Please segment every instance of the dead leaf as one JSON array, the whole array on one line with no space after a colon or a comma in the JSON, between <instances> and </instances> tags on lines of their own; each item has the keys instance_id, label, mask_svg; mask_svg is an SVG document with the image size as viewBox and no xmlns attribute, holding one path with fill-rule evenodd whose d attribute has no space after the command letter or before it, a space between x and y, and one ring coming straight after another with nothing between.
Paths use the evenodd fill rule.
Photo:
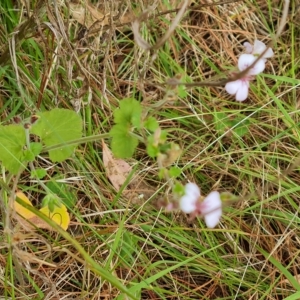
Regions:
<instances>
[{"instance_id":1,"label":"dead leaf","mask_svg":"<svg viewBox=\"0 0 300 300\"><path fill-rule=\"evenodd\" d=\"M18 202L14 201L14 208L17 213L21 215L26 219L29 219L36 215L30 211L22 206ZM16 197L22 200L31 206L33 206L31 202L28 198L23 192L19 191L16 193Z\"/></svg>"},{"instance_id":2,"label":"dead leaf","mask_svg":"<svg viewBox=\"0 0 300 300\"><path fill-rule=\"evenodd\" d=\"M70 9L71 14L76 21L82 25L88 28L88 29L93 26L93 29L98 29L106 25L110 25L111 19L116 19L117 23L120 24L130 23L134 20L134 16L132 14L124 12L125 13L121 13L119 18L116 18L113 12L112 17L110 14L100 10L87 1L86 0L84 4L80 3L69 3Z\"/></svg>"},{"instance_id":3,"label":"dead leaf","mask_svg":"<svg viewBox=\"0 0 300 300\"><path fill-rule=\"evenodd\" d=\"M49 207L47 206L41 208L40 211L41 212L47 216L53 221L59 225L59 226L65 230L67 230L68 227L70 222L70 218L69 214L65 205L61 204L60 207L55 205L53 211L50 211ZM45 223L49 226L47 223L43 221L43 223ZM37 227L41 227L37 225Z\"/></svg>"},{"instance_id":4,"label":"dead leaf","mask_svg":"<svg viewBox=\"0 0 300 300\"><path fill-rule=\"evenodd\" d=\"M83 4L79 3L77 4L70 2L72 3L69 3L71 15L72 15L74 19L82 25L87 26L85 27L89 28L97 21L99 21L99 26L103 26L108 24L108 20L107 16L102 13L93 6L92 5L87 3Z\"/></svg>"},{"instance_id":5,"label":"dead leaf","mask_svg":"<svg viewBox=\"0 0 300 300\"><path fill-rule=\"evenodd\" d=\"M160 153L157 158L159 166L161 166L165 167L169 166L175 162L181 154L182 152L181 148L176 144L172 142L171 145L170 149L167 150L166 153L162 154Z\"/></svg>"},{"instance_id":6,"label":"dead leaf","mask_svg":"<svg viewBox=\"0 0 300 300\"><path fill-rule=\"evenodd\" d=\"M107 176L116 190L117 191L119 191L121 187L125 182L128 176L132 170L132 167L125 161L121 159L116 159L113 155L111 151L104 142L105 141L102 141L103 153L103 162L106 172Z\"/></svg>"},{"instance_id":7,"label":"dead leaf","mask_svg":"<svg viewBox=\"0 0 300 300\"><path fill-rule=\"evenodd\" d=\"M46 222L40 218L35 214L24 207L15 201L14 202L14 207L16 214L14 214L14 217L23 228L28 231L35 230L35 227L50 230L54 230L52 226L51 226ZM55 206L53 211L51 213L48 206L46 206L40 209L40 213L41 212L46 215L66 231L69 225L70 221L69 214L65 205L61 204L61 207ZM31 206L33 206L31 202L23 192L19 191L16 194L16 196Z\"/></svg>"},{"instance_id":8,"label":"dead leaf","mask_svg":"<svg viewBox=\"0 0 300 300\"><path fill-rule=\"evenodd\" d=\"M132 170L132 167L125 161L121 159L116 159L113 155L111 151L102 140L103 150L103 162L106 172L108 178L116 190L118 192L127 179L128 176ZM122 195L131 201L131 203L136 204L144 202L148 199L154 194L156 190L151 186L138 174L134 174L131 180L125 189L123 190Z\"/></svg>"}]
</instances>

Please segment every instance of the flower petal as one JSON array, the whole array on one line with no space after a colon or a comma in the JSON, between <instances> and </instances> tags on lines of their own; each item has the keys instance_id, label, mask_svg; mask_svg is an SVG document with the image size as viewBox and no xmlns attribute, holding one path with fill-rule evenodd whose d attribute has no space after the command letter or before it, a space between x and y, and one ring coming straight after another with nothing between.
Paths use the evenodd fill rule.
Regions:
<instances>
[{"instance_id":1,"label":"flower petal","mask_svg":"<svg viewBox=\"0 0 300 300\"><path fill-rule=\"evenodd\" d=\"M236 97L235 97L237 101L241 102L247 99L248 95L249 83L249 81L242 81L242 83L239 89L236 94Z\"/></svg>"},{"instance_id":2,"label":"flower petal","mask_svg":"<svg viewBox=\"0 0 300 300\"><path fill-rule=\"evenodd\" d=\"M239 58L238 63L238 67L240 71L242 71L249 67L249 66L258 58L251 54L242 54ZM250 69L248 73L247 71L247 75L256 75L260 73L264 70L265 66L265 60L263 59L261 59L257 61L253 68Z\"/></svg>"},{"instance_id":3,"label":"flower petal","mask_svg":"<svg viewBox=\"0 0 300 300\"><path fill-rule=\"evenodd\" d=\"M245 48L246 53L251 54L253 50L253 46L248 42L245 42L243 45Z\"/></svg>"},{"instance_id":4,"label":"flower petal","mask_svg":"<svg viewBox=\"0 0 300 300\"><path fill-rule=\"evenodd\" d=\"M265 54L263 56L264 59L273 57L274 55L274 53L272 49L270 47Z\"/></svg>"},{"instance_id":5,"label":"flower petal","mask_svg":"<svg viewBox=\"0 0 300 300\"><path fill-rule=\"evenodd\" d=\"M264 43L258 40L255 40L252 54L257 56L263 53L267 47ZM273 50L270 47L265 54L264 54L262 58L266 59L267 58L271 58L274 54Z\"/></svg>"},{"instance_id":6,"label":"flower petal","mask_svg":"<svg viewBox=\"0 0 300 300\"><path fill-rule=\"evenodd\" d=\"M262 42L258 40L255 40L254 43L253 50L252 54L255 55L259 55L266 49L266 45Z\"/></svg>"},{"instance_id":7,"label":"flower petal","mask_svg":"<svg viewBox=\"0 0 300 300\"><path fill-rule=\"evenodd\" d=\"M185 213L190 213L195 211L196 209L196 204L200 196L200 190L198 186L194 183L189 183L185 185L185 195L182 197L181 198L179 202L180 209Z\"/></svg>"},{"instance_id":8,"label":"flower petal","mask_svg":"<svg viewBox=\"0 0 300 300\"><path fill-rule=\"evenodd\" d=\"M265 59L261 59L257 61L253 68L251 68L248 74L251 75L256 75L262 72L265 68Z\"/></svg>"},{"instance_id":9,"label":"flower petal","mask_svg":"<svg viewBox=\"0 0 300 300\"><path fill-rule=\"evenodd\" d=\"M238 80L234 81L226 83L225 88L226 91L231 95L232 95L236 94L238 90L241 86L242 82L241 80Z\"/></svg>"},{"instance_id":10,"label":"flower petal","mask_svg":"<svg viewBox=\"0 0 300 300\"><path fill-rule=\"evenodd\" d=\"M205 222L208 228L213 228L217 225L222 214L222 203L219 192L215 191L213 191L206 197L202 203L202 208L201 212L204 217Z\"/></svg>"},{"instance_id":11,"label":"flower petal","mask_svg":"<svg viewBox=\"0 0 300 300\"><path fill-rule=\"evenodd\" d=\"M165 211L168 212L174 211L173 210L174 208L174 204L172 203L168 203L166 207L165 206Z\"/></svg>"},{"instance_id":12,"label":"flower petal","mask_svg":"<svg viewBox=\"0 0 300 300\"><path fill-rule=\"evenodd\" d=\"M191 197L193 197L197 199L200 197L200 190L198 186L194 183L187 183L185 186L185 195L187 195Z\"/></svg>"},{"instance_id":13,"label":"flower petal","mask_svg":"<svg viewBox=\"0 0 300 300\"><path fill-rule=\"evenodd\" d=\"M213 212L208 214L207 213L204 217L205 222L207 227L209 228L213 228L218 224L220 219L222 215L222 211L221 209L217 209Z\"/></svg>"},{"instance_id":14,"label":"flower petal","mask_svg":"<svg viewBox=\"0 0 300 300\"><path fill-rule=\"evenodd\" d=\"M182 197L181 198L179 202L180 209L185 213L191 213L195 211L196 207L196 201L198 200L187 195L186 195Z\"/></svg>"},{"instance_id":15,"label":"flower petal","mask_svg":"<svg viewBox=\"0 0 300 300\"><path fill-rule=\"evenodd\" d=\"M240 71L242 71L249 67L255 60L257 58L251 54L242 54L239 58L238 63L238 67Z\"/></svg>"},{"instance_id":16,"label":"flower petal","mask_svg":"<svg viewBox=\"0 0 300 300\"><path fill-rule=\"evenodd\" d=\"M203 215L207 214L213 211L218 208L221 208L222 206L222 202L220 197L220 193L216 191L212 191L212 192L208 194L206 198L204 199L202 203L203 207L202 206L201 212Z\"/></svg>"}]
</instances>

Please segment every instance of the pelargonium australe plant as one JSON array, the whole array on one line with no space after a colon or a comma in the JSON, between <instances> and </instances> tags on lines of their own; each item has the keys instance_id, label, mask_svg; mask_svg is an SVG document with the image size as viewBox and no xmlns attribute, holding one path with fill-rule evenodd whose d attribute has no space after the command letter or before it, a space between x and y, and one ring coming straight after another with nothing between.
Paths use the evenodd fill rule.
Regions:
<instances>
[{"instance_id":1,"label":"pelargonium australe plant","mask_svg":"<svg viewBox=\"0 0 300 300\"><path fill-rule=\"evenodd\" d=\"M201 195L199 187L194 183L188 183L185 187L185 194L180 198L179 203L179 207L184 213L191 214L193 217L200 216L204 217L204 220L208 228L214 228L218 224L222 214L222 203L219 192L213 191L206 196L202 202L199 195Z\"/></svg>"},{"instance_id":2,"label":"pelargonium australe plant","mask_svg":"<svg viewBox=\"0 0 300 300\"><path fill-rule=\"evenodd\" d=\"M265 65L266 59L271 57L274 55L273 51L270 47L263 56L262 58L257 61L253 68L252 68L241 78L234 81L228 82L225 86L225 90L231 95L235 95L235 99L240 102L246 100L248 96L248 92L250 84L250 81L254 79L256 74L257 75L265 69ZM253 46L249 42L244 43L246 54L241 55L238 60L238 68L241 72L248 68L257 58L260 55L266 50L267 46L262 42L256 39Z\"/></svg>"},{"instance_id":3,"label":"pelargonium australe plant","mask_svg":"<svg viewBox=\"0 0 300 300\"><path fill-rule=\"evenodd\" d=\"M246 42L243 44L245 48L246 53L251 54L255 56L259 56L260 55L266 50L267 46L262 42L258 40L255 40L253 45L249 44L251 43ZM265 59L273 57L274 53L272 49L270 47L262 57L262 59Z\"/></svg>"},{"instance_id":4,"label":"pelargonium australe plant","mask_svg":"<svg viewBox=\"0 0 300 300\"><path fill-rule=\"evenodd\" d=\"M244 77L234 81L230 82L228 82L225 86L226 91L230 94L235 96L236 100L239 101L243 101L247 99L248 95L248 91L250 84L250 80L253 80L255 75L259 74L260 73L264 70L265 66L265 61L262 59L257 62L254 67L250 69ZM249 67L256 59L255 55L249 54L242 54L239 59L238 62L238 70L243 71Z\"/></svg>"}]
</instances>

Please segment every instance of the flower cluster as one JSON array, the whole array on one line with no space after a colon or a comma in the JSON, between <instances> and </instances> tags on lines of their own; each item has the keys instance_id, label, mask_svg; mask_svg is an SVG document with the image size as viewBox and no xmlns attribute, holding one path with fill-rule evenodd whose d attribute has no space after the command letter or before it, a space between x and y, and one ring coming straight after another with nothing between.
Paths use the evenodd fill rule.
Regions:
<instances>
[{"instance_id":1,"label":"flower cluster","mask_svg":"<svg viewBox=\"0 0 300 300\"><path fill-rule=\"evenodd\" d=\"M206 196L202 202L200 199L200 189L196 184L192 183L188 183L185 187L185 194L180 198L179 203L179 207L184 213L191 214L195 217L196 216L200 216L204 217L205 222L208 228L214 228L218 224L222 214L222 204L219 192L213 191Z\"/></svg>"},{"instance_id":2,"label":"flower cluster","mask_svg":"<svg viewBox=\"0 0 300 300\"><path fill-rule=\"evenodd\" d=\"M266 52L262 57L262 58L257 61L253 68L250 69L244 77L234 81L228 82L225 86L226 91L230 94L235 95L236 101L243 101L247 99L248 95L248 91L250 84L250 80L254 79L254 76L262 72L265 68L265 64L266 60L274 55L273 51L270 47ZM239 71L243 71L249 67L257 58L260 55L266 50L267 46L262 42L256 39L253 46L249 42L244 43L245 51L246 53L241 55L238 60L238 67Z\"/></svg>"}]
</instances>

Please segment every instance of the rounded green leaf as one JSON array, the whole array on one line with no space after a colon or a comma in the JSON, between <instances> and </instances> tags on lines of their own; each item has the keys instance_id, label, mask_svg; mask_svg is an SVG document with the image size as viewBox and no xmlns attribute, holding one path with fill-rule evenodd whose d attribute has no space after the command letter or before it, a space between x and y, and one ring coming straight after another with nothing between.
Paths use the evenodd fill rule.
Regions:
<instances>
[{"instance_id":1,"label":"rounded green leaf","mask_svg":"<svg viewBox=\"0 0 300 300\"><path fill-rule=\"evenodd\" d=\"M40 154L42 150L43 145L41 143L33 142L31 143L30 144L30 149L33 153L36 156Z\"/></svg>"},{"instance_id":2,"label":"rounded green leaf","mask_svg":"<svg viewBox=\"0 0 300 300\"><path fill-rule=\"evenodd\" d=\"M47 175L47 171L45 169L39 168L41 169L37 169L31 172L31 178L36 178L41 179L43 178Z\"/></svg>"},{"instance_id":3,"label":"rounded green leaf","mask_svg":"<svg viewBox=\"0 0 300 300\"><path fill-rule=\"evenodd\" d=\"M25 166L24 164L25 158L25 154L24 150L26 144L25 131L23 127L19 125L9 125L5 126L0 126L0 160L5 168L13 174L17 174L21 166Z\"/></svg>"},{"instance_id":4,"label":"rounded green leaf","mask_svg":"<svg viewBox=\"0 0 300 300\"><path fill-rule=\"evenodd\" d=\"M71 110L63 109L56 108L48 112L39 113L40 119L31 127L31 133L38 135L41 139L42 143L48 147L53 146L59 144L67 143L69 141L79 139L82 135L82 119L78 114ZM68 158L72 155L76 145L67 145L60 148L61 149L50 150L49 153L50 159L54 162L60 162Z\"/></svg>"},{"instance_id":5,"label":"rounded green leaf","mask_svg":"<svg viewBox=\"0 0 300 300\"><path fill-rule=\"evenodd\" d=\"M111 137L112 135L111 148L113 153L115 157L120 158L128 158L132 157L136 148L138 144L138 139L136 138L130 134L128 129L123 125L114 125L110 132Z\"/></svg>"},{"instance_id":6,"label":"rounded green leaf","mask_svg":"<svg viewBox=\"0 0 300 300\"><path fill-rule=\"evenodd\" d=\"M174 166L170 168L169 172L169 176L175 178L179 177L181 173L181 169L178 167Z\"/></svg>"},{"instance_id":7,"label":"rounded green leaf","mask_svg":"<svg viewBox=\"0 0 300 300\"><path fill-rule=\"evenodd\" d=\"M129 99L124 99L120 101L120 107L114 111L114 120L116 124L122 124L125 126L127 125L137 127L135 128L140 128L141 120L141 115L142 111L141 104L136 100L132 98L127 98Z\"/></svg>"},{"instance_id":8,"label":"rounded green leaf","mask_svg":"<svg viewBox=\"0 0 300 300\"><path fill-rule=\"evenodd\" d=\"M145 128L153 132L155 132L155 130L159 127L158 120L157 122L156 118L152 117L149 117L145 122L144 124Z\"/></svg>"}]
</instances>

